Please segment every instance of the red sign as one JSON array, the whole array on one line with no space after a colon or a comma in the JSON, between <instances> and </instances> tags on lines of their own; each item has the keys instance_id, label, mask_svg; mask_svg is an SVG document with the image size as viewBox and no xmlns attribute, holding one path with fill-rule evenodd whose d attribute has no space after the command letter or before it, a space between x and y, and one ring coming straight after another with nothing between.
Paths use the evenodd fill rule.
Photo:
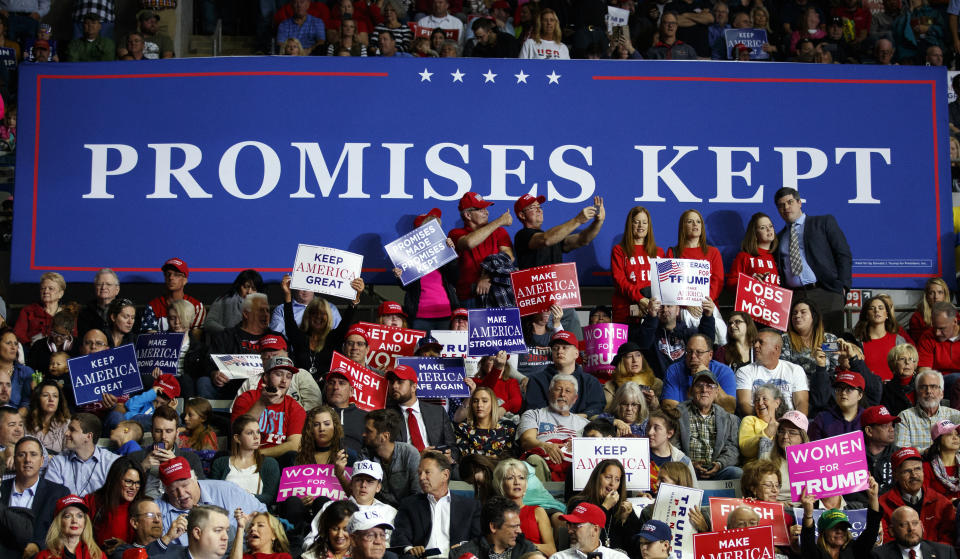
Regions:
<instances>
[{"instance_id":1,"label":"red sign","mask_svg":"<svg viewBox=\"0 0 960 559\"><path fill-rule=\"evenodd\" d=\"M367 365L372 368L388 371L393 370L397 366L396 357L401 356L414 356L417 341L425 335L424 331L385 326L366 322L359 322L357 325L363 328L367 332L368 344Z\"/></svg>"},{"instance_id":2,"label":"red sign","mask_svg":"<svg viewBox=\"0 0 960 559\"><path fill-rule=\"evenodd\" d=\"M352 400L360 409L367 411L385 408L387 384L386 379L380 375L362 366L334 351L331 363L331 370L341 367L347 371L351 376L354 393Z\"/></svg>"},{"instance_id":3,"label":"red sign","mask_svg":"<svg viewBox=\"0 0 960 559\"><path fill-rule=\"evenodd\" d=\"M858 309L862 307L862 291L859 289L852 289L847 292L846 299L846 306L851 307Z\"/></svg>"},{"instance_id":4,"label":"red sign","mask_svg":"<svg viewBox=\"0 0 960 559\"><path fill-rule=\"evenodd\" d=\"M713 531L721 531L726 530L727 518L732 511L742 505L752 508L760 517L759 526L772 526L772 536L774 544L780 546L790 546L790 540L785 521L783 504L770 502L758 501L750 499L726 498L709 497L712 527Z\"/></svg>"},{"instance_id":5,"label":"red sign","mask_svg":"<svg viewBox=\"0 0 960 559\"><path fill-rule=\"evenodd\" d=\"M432 34L436 28L432 28L421 26L414 22L408 22L408 25L416 38L421 38L419 37L430 39ZM455 29L441 29L443 32L447 40L458 41L459 39L459 30Z\"/></svg>"},{"instance_id":6,"label":"red sign","mask_svg":"<svg viewBox=\"0 0 960 559\"><path fill-rule=\"evenodd\" d=\"M723 558L754 559L774 559L774 537L770 526L757 526L755 527L694 534L693 538L694 554L695 559L719 559Z\"/></svg>"},{"instance_id":7,"label":"red sign","mask_svg":"<svg viewBox=\"0 0 960 559\"><path fill-rule=\"evenodd\" d=\"M580 292L576 268L576 264L571 263L535 267L511 273L511 280L514 293L521 316L525 316L547 311L555 302L562 308L575 308L581 305Z\"/></svg>"},{"instance_id":8,"label":"red sign","mask_svg":"<svg viewBox=\"0 0 960 559\"><path fill-rule=\"evenodd\" d=\"M786 331L788 325L792 291L757 279L741 273L738 278L735 305L734 310L749 314L755 322L767 325L781 331Z\"/></svg>"}]
</instances>

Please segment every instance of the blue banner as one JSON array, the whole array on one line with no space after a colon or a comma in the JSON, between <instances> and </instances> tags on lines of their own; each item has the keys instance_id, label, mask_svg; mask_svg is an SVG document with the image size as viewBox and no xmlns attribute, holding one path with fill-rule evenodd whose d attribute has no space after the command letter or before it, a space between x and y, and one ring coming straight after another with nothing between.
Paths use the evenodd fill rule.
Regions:
<instances>
[{"instance_id":1,"label":"blue banner","mask_svg":"<svg viewBox=\"0 0 960 559\"><path fill-rule=\"evenodd\" d=\"M508 353L526 353L527 349L523 336L519 308L491 308L489 309L470 309L468 317L468 356L475 357L490 355L494 355L502 350Z\"/></svg>"},{"instance_id":2,"label":"blue banner","mask_svg":"<svg viewBox=\"0 0 960 559\"><path fill-rule=\"evenodd\" d=\"M576 263L583 285L610 285L610 249L620 241L628 209L639 204L649 209L658 246L675 245L680 213L692 207L705 214L708 243L718 247L729 268L751 214L763 211L782 227L771 196L781 185L799 188L807 215L835 215L852 247L855 287L921 287L930 276L954 277L945 69L929 67L646 61L572 61L310 57L245 57L167 60L144 64L102 63L25 64L21 67L12 282L36 282L46 270L64 273L68 281L90 281L101 266L116 269L124 281L162 281L160 265L174 255L191 266L190 282L231 282L240 269L256 268L273 281L289 270L297 243L331 246L364 255L364 279L372 283L395 283L383 245L410 231L414 217L439 206L447 230L461 225L456 203L471 189L492 202L491 219L509 210L521 194L545 195L545 228L567 221L597 195L603 195L608 219L594 242L565 256ZM631 98L651 101L611 114L611 107ZM280 99L268 92L305 93Z\"/></svg>"},{"instance_id":3,"label":"blue banner","mask_svg":"<svg viewBox=\"0 0 960 559\"><path fill-rule=\"evenodd\" d=\"M384 248L395 267L401 269L401 282L405 286L458 257L454 249L447 245L447 236L437 221L431 220L405 235L385 245Z\"/></svg>"},{"instance_id":4,"label":"blue banner","mask_svg":"<svg viewBox=\"0 0 960 559\"><path fill-rule=\"evenodd\" d=\"M155 333L139 335L136 342L136 353L138 368L147 374L151 374L155 368L159 368L162 374L178 375L178 364L185 333Z\"/></svg>"},{"instance_id":5,"label":"blue banner","mask_svg":"<svg viewBox=\"0 0 960 559\"><path fill-rule=\"evenodd\" d=\"M100 401L102 394L107 393L117 396L140 391L143 387L139 372L136 354L133 343L68 360L69 374L77 405Z\"/></svg>"},{"instance_id":6,"label":"blue banner","mask_svg":"<svg viewBox=\"0 0 960 559\"><path fill-rule=\"evenodd\" d=\"M397 365L406 365L414 369L417 374L417 397L428 399L459 398L466 398L470 396L470 390L464 382L465 374L464 358L418 357L397 357Z\"/></svg>"},{"instance_id":7,"label":"blue banner","mask_svg":"<svg viewBox=\"0 0 960 559\"><path fill-rule=\"evenodd\" d=\"M737 56L733 52L733 48L740 43L750 50L750 60L766 60L770 58L770 55L762 49L763 45L768 43L767 33L765 29L752 29L726 29L724 32L726 44L726 52L728 60L736 60Z\"/></svg>"}]
</instances>

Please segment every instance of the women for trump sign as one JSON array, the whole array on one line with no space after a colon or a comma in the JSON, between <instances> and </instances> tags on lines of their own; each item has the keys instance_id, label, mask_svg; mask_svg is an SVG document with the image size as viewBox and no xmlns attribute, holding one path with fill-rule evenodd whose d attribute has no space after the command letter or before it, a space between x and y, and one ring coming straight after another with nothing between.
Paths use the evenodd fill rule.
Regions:
<instances>
[{"instance_id":1,"label":"women for trump sign","mask_svg":"<svg viewBox=\"0 0 960 559\"><path fill-rule=\"evenodd\" d=\"M869 485L869 470L865 452L863 432L855 432L806 443L790 446L786 449L788 470L792 501L798 501L805 489L809 494L820 498L857 492L868 489Z\"/></svg>"}]
</instances>

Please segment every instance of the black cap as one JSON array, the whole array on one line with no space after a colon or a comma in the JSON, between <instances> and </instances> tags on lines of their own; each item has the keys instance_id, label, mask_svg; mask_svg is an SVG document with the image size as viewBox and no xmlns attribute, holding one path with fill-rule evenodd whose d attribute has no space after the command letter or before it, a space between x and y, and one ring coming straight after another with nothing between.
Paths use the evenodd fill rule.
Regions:
<instances>
[{"instance_id":1,"label":"black cap","mask_svg":"<svg viewBox=\"0 0 960 559\"><path fill-rule=\"evenodd\" d=\"M622 357L629 353L636 351L639 352L643 350L639 345L634 342L629 341L622 344L618 349L617 353L612 360L611 365L615 368L617 367Z\"/></svg>"}]
</instances>

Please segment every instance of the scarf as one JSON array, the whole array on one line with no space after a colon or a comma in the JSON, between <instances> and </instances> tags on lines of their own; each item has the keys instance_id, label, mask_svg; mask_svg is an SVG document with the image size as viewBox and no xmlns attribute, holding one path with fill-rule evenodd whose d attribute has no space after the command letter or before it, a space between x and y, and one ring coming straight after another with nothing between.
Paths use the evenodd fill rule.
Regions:
<instances>
[{"instance_id":1,"label":"scarf","mask_svg":"<svg viewBox=\"0 0 960 559\"><path fill-rule=\"evenodd\" d=\"M960 491L960 478L949 476L939 454L932 459L931 466L937 479L944 485L949 492L954 493Z\"/></svg>"}]
</instances>

